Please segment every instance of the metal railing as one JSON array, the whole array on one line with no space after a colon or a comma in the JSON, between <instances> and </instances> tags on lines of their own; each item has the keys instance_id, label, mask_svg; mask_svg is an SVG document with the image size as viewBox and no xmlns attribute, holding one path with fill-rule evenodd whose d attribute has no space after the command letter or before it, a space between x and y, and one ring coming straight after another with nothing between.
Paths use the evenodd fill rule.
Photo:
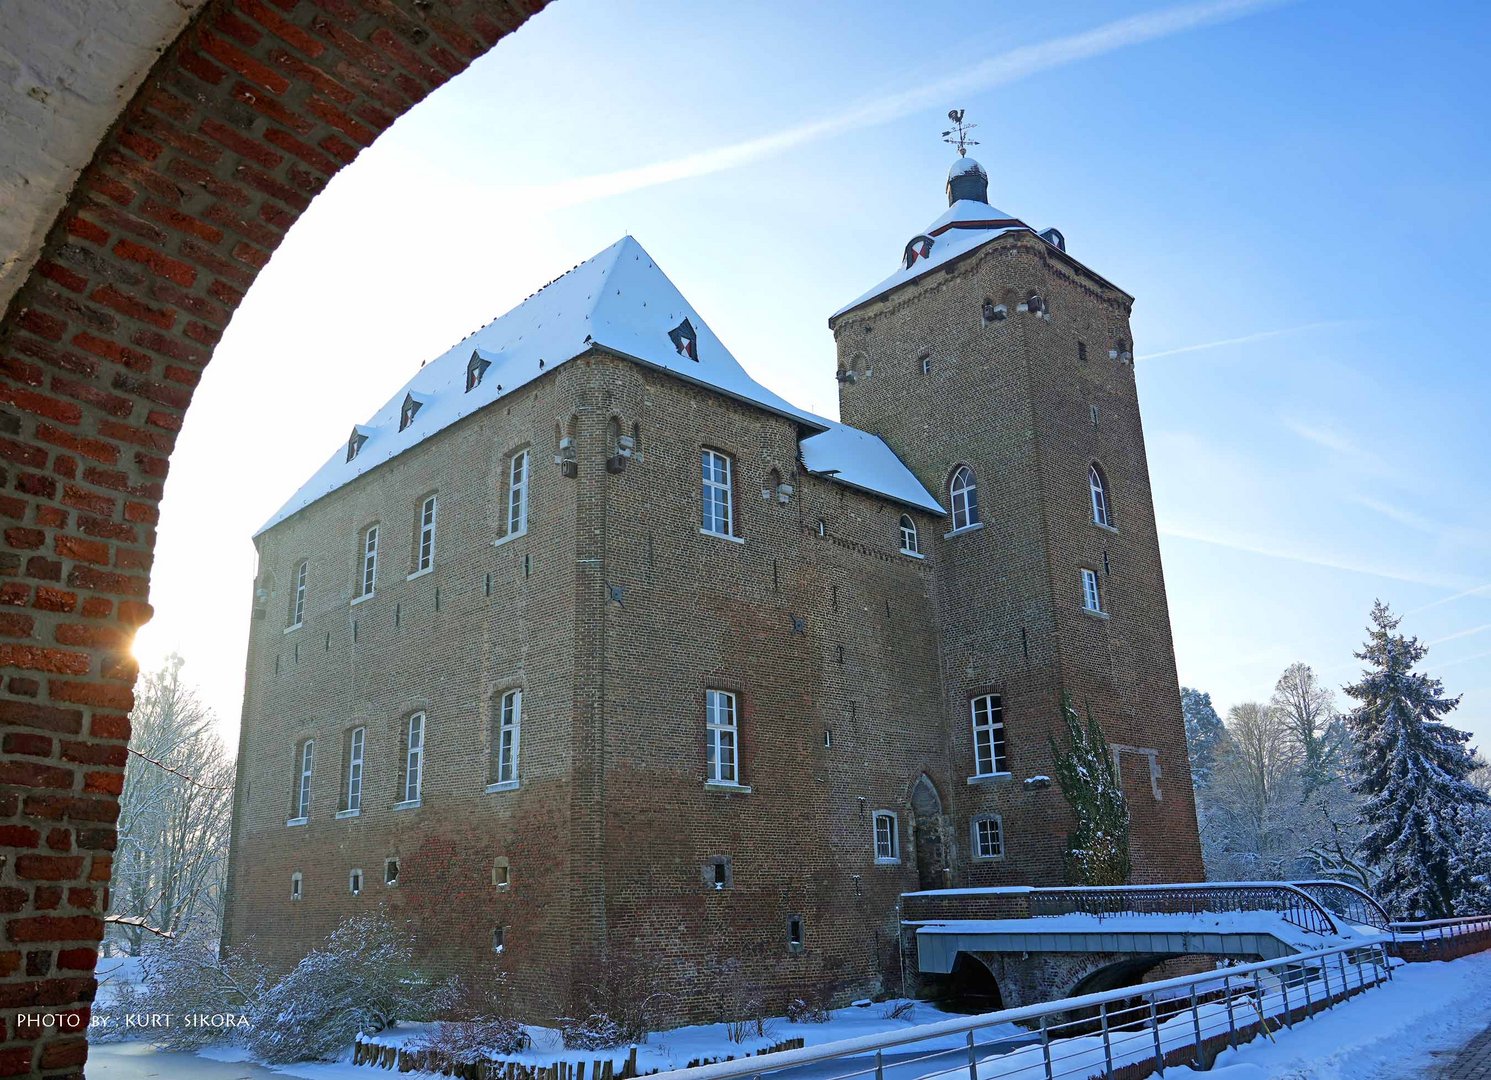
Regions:
<instances>
[{"instance_id":1,"label":"metal railing","mask_svg":"<svg viewBox=\"0 0 1491 1080\"><path fill-rule=\"evenodd\" d=\"M1032 917L1079 913L1099 915L1138 914L1222 913L1244 911L1260 911L1280 914L1286 921L1311 933L1336 936L1341 931L1325 905L1293 883L1264 883L1199 883L1180 885L1094 887L1066 889L1041 888L1032 890L1026 897Z\"/></svg>"},{"instance_id":2,"label":"metal railing","mask_svg":"<svg viewBox=\"0 0 1491 1080\"><path fill-rule=\"evenodd\" d=\"M1106 992L918 1026L898 1033L875 1035L658 1074L648 1080L917 1080L1005 1080L1009 1078L1083 1078L1144 1075L1174 1065L1208 1065L1218 1051L1301 1022L1315 1012L1391 978L1390 962L1383 943L1325 949Z\"/></svg>"},{"instance_id":3,"label":"metal railing","mask_svg":"<svg viewBox=\"0 0 1491 1080\"><path fill-rule=\"evenodd\" d=\"M1376 899L1359 887L1335 879L1320 879L1290 882L1295 886L1305 891L1334 914L1355 925L1371 926L1385 932L1390 931L1392 920L1390 915Z\"/></svg>"},{"instance_id":4,"label":"metal railing","mask_svg":"<svg viewBox=\"0 0 1491 1080\"><path fill-rule=\"evenodd\" d=\"M1425 942L1441 940L1491 930L1491 915L1474 915L1454 918L1420 921L1394 921L1389 925L1397 941L1416 941Z\"/></svg>"}]
</instances>

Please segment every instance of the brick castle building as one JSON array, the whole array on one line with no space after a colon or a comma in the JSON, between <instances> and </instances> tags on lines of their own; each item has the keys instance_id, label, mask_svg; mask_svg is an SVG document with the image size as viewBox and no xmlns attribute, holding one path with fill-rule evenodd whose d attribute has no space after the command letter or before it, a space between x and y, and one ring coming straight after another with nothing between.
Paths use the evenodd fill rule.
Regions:
<instances>
[{"instance_id":1,"label":"brick castle building","mask_svg":"<svg viewBox=\"0 0 1491 1080\"><path fill-rule=\"evenodd\" d=\"M858 997L900 977L898 897L921 888L1062 883L1070 812L1049 777L1062 693L1090 706L1112 744L1131 810L1134 881L1199 880L1203 876L1130 343L1131 297L1066 253L1064 239L990 207L984 170L961 156L948 176L948 211L905 245L900 269L829 319L837 344L841 424L802 411L755 382L634 239L622 239L419 370L260 531L224 937L288 967L346 916L385 901L416 925L424 961L434 972L502 970L525 1020L573 1014L612 967L641 961L676 1002L673 1019L715 1019L722 985L755 984L775 1007L794 996Z\"/></svg>"}]
</instances>

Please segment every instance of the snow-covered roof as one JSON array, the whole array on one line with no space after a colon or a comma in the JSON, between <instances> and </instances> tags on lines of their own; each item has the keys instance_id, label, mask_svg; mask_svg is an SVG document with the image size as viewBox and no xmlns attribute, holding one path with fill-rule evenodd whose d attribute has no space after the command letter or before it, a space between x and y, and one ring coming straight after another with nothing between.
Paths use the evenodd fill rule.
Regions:
<instances>
[{"instance_id":1,"label":"snow-covered roof","mask_svg":"<svg viewBox=\"0 0 1491 1080\"><path fill-rule=\"evenodd\" d=\"M970 173L974 173L987 178L987 174L981 164L974 159L966 156L960 156L949 169L948 179Z\"/></svg>"},{"instance_id":2,"label":"snow-covered roof","mask_svg":"<svg viewBox=\"0 0 1491 1080\"><path fill-rule=\"evenodd\" d=\"M1018 229L1032 231L1029 225L983 202L969 199L958 199L921 234L932 238L930 250L915 259L910 266L903 265L874 287L837 311L830 318L830 324L836 318L980 247L1006 232Z\"/></svg>"},{"instance_id":3,"label":"snow-covered roof","mask_svg":"<svg viewBox=\"0 0 1491 1080\"><path fill-rule=\"evenodd\" d=\"M899 502L937 512L942 509L881 439L803 411L752 379L636 240L629 235L582 263L424 366L355 432L367 437L350 461L345 442L259 530L260 534L317 500L565 362L593 349L603 349L786 417L821 435L804 441L804 458L811 458L810 470ZM467 391L467 374L473 358L488 362L479 383ZM420 405L408 427L399 431L402 407L411 395Z\"/></svg>"}]
</instances>

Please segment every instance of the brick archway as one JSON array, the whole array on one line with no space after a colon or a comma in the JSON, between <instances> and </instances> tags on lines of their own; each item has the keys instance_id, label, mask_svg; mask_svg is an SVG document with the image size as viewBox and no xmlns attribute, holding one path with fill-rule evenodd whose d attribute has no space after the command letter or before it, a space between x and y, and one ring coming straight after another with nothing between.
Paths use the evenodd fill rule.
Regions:
<instances>
[{"instance_id":1,"label":"brick archway","mask_svg":"<svg viewBox=\"0 0 1491 1080\"><path fill-rule=\"evenodd\" d=\"M0 1075L79 1075L88 1049L81 1031L20 1029L17 1014L38 1008L87 1019L110 868L136 670L128 649L134 629L149 618L148 591L158 507L174 442L197 382L238 303L284 235L330 178L398 117L541 9L548 0L210 0L157 62L101 142L48 234L38 259L0 320L0 659L0 858L0 1026Z\"/></svg>"}]
</instances>

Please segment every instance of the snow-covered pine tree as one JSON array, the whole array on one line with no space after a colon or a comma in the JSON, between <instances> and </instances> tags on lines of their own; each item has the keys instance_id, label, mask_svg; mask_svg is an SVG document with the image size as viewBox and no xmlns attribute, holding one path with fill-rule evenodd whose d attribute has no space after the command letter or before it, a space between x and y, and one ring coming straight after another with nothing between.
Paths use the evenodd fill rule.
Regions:
<instances>
[{"instance_id":1,"label":"snow-covered pine tree","mask_svg":"<svg viewBox=\"0 0 1491 1080\"><path fill-rule=\"evenodd\" d=\"M1376 876L1379 899L1401 917L1443 918L1452 915L1458 900L1472 888L1473 862L1465 834L1466 809L1487 804L1487 794L1467 779L1478 763L1465 745L1470 735L1443 722L1461 699L1444 697L1442 681L1412 670L1428 651L1416 639L1396 632L1400 621L1381 600L1372 609L1367 643L1356 656L1368 664L1360 681L1344 689L1359 704L1346 717L1359 751L1359 771L1353 787L1365 800L1362 813L1368 831L1362 841L1363 858Z\"/></svg>"},{"instance_id":2,"label":"snow-covered pine tree","mask_svg":"<svg viewBox=\"0 0 1491 1080\"><path fill-rule=\"evenodd\" d=\"M1181 687L1181 702L1194 790L1200 793L1211 784L1219 755L1224 747L1228 737L1224 724L1214 707L1209 693L1187 687Z\"/></svg>"},{"instance_id":3,"label":"snow-covered pine tree","mask_svg":"<svg viewBox=\"0 0 1491 1080\"><path fill-rule=\"evenodd\" d=\"M1052 739L1055 777L1076 819L1076 828L1069 838L1068 858L1076 885L1119 885L1127 883L1130 867L1130 820L1126 801L1116 776L1110 747L1089 708L1085 726L1069 698L1063 697L1062 709L1070 746L1062 748Z\"/></svg>"}]
</instances>

